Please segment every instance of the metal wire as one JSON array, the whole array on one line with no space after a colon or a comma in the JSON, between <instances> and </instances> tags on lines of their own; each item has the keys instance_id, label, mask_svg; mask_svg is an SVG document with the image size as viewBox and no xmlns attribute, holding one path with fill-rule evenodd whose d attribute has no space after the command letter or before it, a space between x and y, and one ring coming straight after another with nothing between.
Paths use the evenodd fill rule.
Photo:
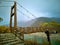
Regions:
<instances>
[{"instance_id":1,"label":"metal wire","mask_svg":"<svg viewBox=\"0 0 60 45\"><path fill-rule=\"evenodd\" d=\"M18 9L16 10L25 16L28 16L26 17L31 18Z\"/></svg>"},{"instance_id":2,"label":"metal wire","mask_svg":"<svg viewBox=\"0 0 60 45\"><path fill-rule=\"evenodd\" d=\"M33 14L24 7L17 2L18 5L22 8L28 13L32 15L33 17L37 17L33 15L35 14Z\"/></svg>"}]
</instances>

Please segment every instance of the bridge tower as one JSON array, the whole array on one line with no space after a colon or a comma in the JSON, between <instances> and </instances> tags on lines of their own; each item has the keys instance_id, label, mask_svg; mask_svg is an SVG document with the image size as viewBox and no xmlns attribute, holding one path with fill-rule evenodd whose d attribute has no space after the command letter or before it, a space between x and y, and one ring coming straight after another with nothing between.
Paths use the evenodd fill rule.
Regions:
<instances>
[{"instance_id":1,"label":"bridge tower","mask_svg":"<svg viewBox=\"0 0 60 45\"><path fill-rule=\"evenodd\" d=\"M14 15L14 30L13 31L17 29L17 21L16 10L16 2L14 2L14 4L11 8L10 19L10 30L12 33L12 18Z\"/></svg>"},{"instance_id":2,"label":"bridge tower","mask_svg":"<svg viewBox=\"0 0 60 45\"><path fill-rule=\"evenodd\" d=\"M20 38L23 42L24 40L24 34L20 33L18 33L19 31L17 29L17 20L16 9L16 2L14 2L14 4L11 8L10 19L10 31ZM12 30L12 18L14 15L14 28Z\"/></svg>"}]
</instances>

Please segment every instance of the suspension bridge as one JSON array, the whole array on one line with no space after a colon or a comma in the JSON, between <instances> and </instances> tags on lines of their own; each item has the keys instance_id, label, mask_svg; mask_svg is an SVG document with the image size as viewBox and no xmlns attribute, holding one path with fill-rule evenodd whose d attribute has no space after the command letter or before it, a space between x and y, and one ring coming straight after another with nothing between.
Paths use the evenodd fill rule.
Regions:
<instances>
[{"instance_id":1,"label":"suspension bridge","mask_svg":"<svg viewBox=\"0 0 60 45\"><path fill-rule=\"evenodd\" d=\"M27 17L27 18L31 18L32 17L28 17L30 16L26 14L19 9L21 8L17 8L17 5L27 12L28 13L35 18L37 17L28 10L20 4L18 2L14 1L3 1L6 2L11 2L15 3L11 6L0 6L1 7L10 7L11 8L10 11L11 11L10 14L10 27L11 33L13 31L13 33L16 29L17 31L17 12L18 12ZM39 32L40 31L40 27L24 27L26 28L21 27L21 29L22 31L26 33L29 32L35 33L33 32ZM13 21L12 17L14 16L14 28L12 31L12 19ZM25 30L26 30L27 31L25 31ZM24 31L23 31L23 30L24 30Z\"/></svg>"},{"instance_id":2,"label":"suspension bridge","mask_svg":"<svg viewBox=\"0 0 60 45\"><path fill-rule=\"evenodd\" d=\"M28 18L32 18L28 16L30 15L27 15L23 12L19 9L21 8L17 8L17 5L23 9L28 13L35 18L37 17L29 11L19 3L15 1L3 1L6 2L11 2L15 3L11 6L0 6L1 7L10 7L11 8L10 11L10 27L9 25L11 33L15 34L15 36L19 37L24 43L24 34L34 33L42 31L40 27L20 27L20 29L18 29L17 24L17 14L16 13L17 11ZM14 28L12 28L12 19L13 21L12 17L14 16ZM14 37L13 34L12 36ZM18 41L18 43L19 43L19 42Z\"/></svg>"},{"instance_id":3,"label":"suspension bridge","mask_svg":"<svg viewBox=\"0 0 60 45\"><path fill-rule=\"evenodd\" d=\"M6 2L10 2L8 3L12 2L15 3L11 6L0 6L1 7L10 7L11 8L10 11L10 24L9 28L10 26L10 31L13 33L17 34L19 32L23 35L24 38L24 34L32 33L39 32L40 31L40 27L36 28L37 27L24 27L26 28L20 27L20 29L18 31L17 26L17 14L16 13L18 12L27 17L28 18L32 18L28 16L30 15L27 15L23 12L19 9L21 8L17 8L17 5L27 12L28 13L35 18L37 17L28 10L19 3L15 1L3 1ZM14 16L14 28L12 30L12 19L13 21L12 17Z\"/></svg>"}]
</instances>

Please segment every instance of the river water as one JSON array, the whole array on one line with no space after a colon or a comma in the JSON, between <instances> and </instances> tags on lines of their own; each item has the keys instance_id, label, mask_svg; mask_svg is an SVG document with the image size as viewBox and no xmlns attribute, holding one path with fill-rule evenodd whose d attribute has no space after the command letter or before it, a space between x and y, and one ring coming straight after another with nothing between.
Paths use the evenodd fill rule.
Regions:
<instances>
[{"instance_id":1,"label":"river water","mask_svg":"<svg viewBox=\"0 0 60 45\"><path fill-rule=\"evenodd\" d=\"M42 44L44 42L48 43L46 34L43 32L38 32L36 33L28 34L24 34L24 40L36 41L38 43ZM50 34L50 39L51 45L60 45L60 34Z\"/></svg>"}]
</instances>

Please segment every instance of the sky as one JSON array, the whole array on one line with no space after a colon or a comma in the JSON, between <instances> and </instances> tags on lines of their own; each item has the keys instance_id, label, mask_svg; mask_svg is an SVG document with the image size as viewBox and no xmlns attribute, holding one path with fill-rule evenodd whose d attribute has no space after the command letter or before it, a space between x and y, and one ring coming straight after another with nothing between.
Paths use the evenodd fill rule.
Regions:
<instances>
[{"instance_id":1,"label":"sky","mask_svg":"<svg viewBox=\"0 0 60 45\"><path fill-rule=\"evenodd\" d=\"M60 0L15 0L17 2L22 5L25 8L30 11L29 12L31 12L34 16L33 16L25 11L24 9L20 7L20 6L17 4L16 8L17 7L18 10L16 12L17 13L17 20L18 22L24 21L25 22L25 21L28 21L39 17L57 17L57 18L60 18ZM9 21L10 21L10 11L11 11L11 6L14 4L14 2L5 2L5 1L14 1L14 0L0 0L0 6L10 6L10 7L0 7L0 17L2 17L3 18L3 21L2 22L0 22L0 25L9 24ZM26 16L22 14L18 11L19 10L22 11L24 14L26 14ZM13 20L14 20L14 17L13 17ZM29 16L27 17L27 16ZM34 17L34 16L36 16ZM13 22L14 22L14 21Z\"/></svg>"}]
</instances>

